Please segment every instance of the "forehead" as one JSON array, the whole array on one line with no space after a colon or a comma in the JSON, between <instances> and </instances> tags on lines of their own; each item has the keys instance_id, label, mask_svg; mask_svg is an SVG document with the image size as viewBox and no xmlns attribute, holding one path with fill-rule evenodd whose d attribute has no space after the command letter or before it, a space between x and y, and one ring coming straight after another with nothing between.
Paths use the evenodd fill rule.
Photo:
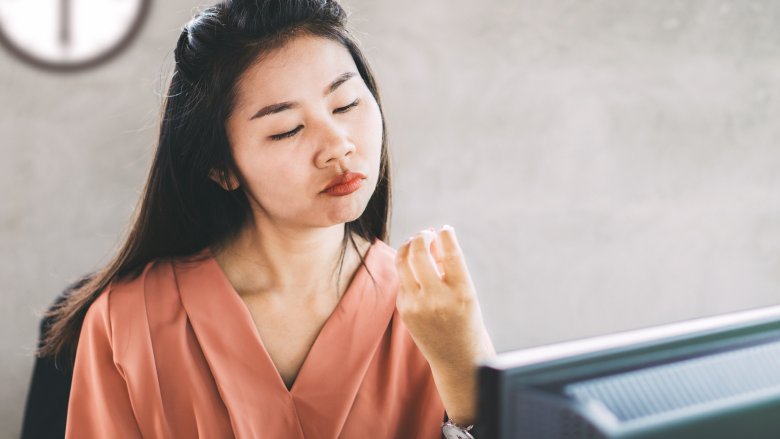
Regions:
<instances>
[{"instance_id":1,"label":"forehead","mask_svg":"<svg viewBox=\"0 0 780 439\"><path fill-rule=\"evenodd\" d=\"M280 48L263 55L242 74L237 85L237 106L251 103L256 104L258 99L265 103L272 103L285 100L294 100L313 93L321 94L322 90L341 73L357 70L355 64L348 50L341 44L326 38L310 36L297 36Z\"/></svg>"}]
</instances>

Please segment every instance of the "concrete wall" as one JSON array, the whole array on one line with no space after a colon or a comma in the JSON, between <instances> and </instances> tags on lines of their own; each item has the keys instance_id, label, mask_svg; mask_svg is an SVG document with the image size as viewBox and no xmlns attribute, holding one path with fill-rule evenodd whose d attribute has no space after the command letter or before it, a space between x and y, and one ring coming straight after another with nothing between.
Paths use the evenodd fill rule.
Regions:
<instances>
[{"instance_id":1,"label":"concrete wall","mask_svg":"<svg viewBox=\"0 0 780 439\"><path fill-rule=\"evenodd\" d=\"M365 46L382 88L395 168L395 199L391 245L396 246L419 229L449 223L456 229L479 294L487 326L499 351L773 304L780 298L780 49L780 3L772 1L528 1L344 1L352 15L351 24ZM2 287L0 437L18 437L37 333L38 315L68 282L107 261L125 231L152 156L163 84L172 64L172 50L179 31L198 4L182 0L156 1L140 38L118 59L98 69L75 75L50 74L29 68L0 49L0 186L4 189L0 206L0 280Z\"/></svg>"}]
</instances>

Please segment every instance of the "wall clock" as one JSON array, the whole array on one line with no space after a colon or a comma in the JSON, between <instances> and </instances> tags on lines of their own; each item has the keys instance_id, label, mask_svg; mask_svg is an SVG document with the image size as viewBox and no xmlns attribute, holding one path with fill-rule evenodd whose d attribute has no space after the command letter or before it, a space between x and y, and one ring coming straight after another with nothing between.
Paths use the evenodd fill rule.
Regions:
<instances>
[{"instance_id":1,"label":"wall clock","mask_svg":"<svg viewBox=\"0 0 780 439\"><path fill-rule=\"evenodd\" d=\"M58 71L76 71L96 66L112 58L124 50L138 33L149 11L151 0L0 0L0 43L18 58L38 67Z\"/></svg>"}]
</instances>

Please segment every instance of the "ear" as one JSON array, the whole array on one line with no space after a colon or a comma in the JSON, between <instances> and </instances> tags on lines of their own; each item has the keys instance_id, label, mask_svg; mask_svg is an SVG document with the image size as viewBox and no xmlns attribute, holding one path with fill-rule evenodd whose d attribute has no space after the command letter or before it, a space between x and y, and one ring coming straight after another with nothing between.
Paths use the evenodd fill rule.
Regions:
<instances>
[{"instance_id":1,"label":"ear","mask_svg":"<svg viewBox=\"0 0 780 439\"><path fill-rule=\"evenodd\" d=\"M221 169L211 168L208 175L210 179L219 185L223 190L228 191L232 191L238 188L240 185L235 176L231 173Z\"/></svg>"}]
</instances>

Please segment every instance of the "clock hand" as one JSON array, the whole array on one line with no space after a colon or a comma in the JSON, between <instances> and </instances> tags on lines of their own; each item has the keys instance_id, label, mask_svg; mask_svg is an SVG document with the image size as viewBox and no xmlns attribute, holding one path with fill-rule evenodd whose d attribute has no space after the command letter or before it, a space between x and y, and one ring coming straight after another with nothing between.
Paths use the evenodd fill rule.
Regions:
<instances>
[{"instance_id":1,"label":"clock hand","mask_svg":"<svg viewBox=\"0 0 780 439\"><path fill-rule=\"evenodd\" d=\"M69 46L70 40L70 33L71 11L71 0L61 0L60 3L61 7L60 16L60 41L65 49Z\"/></svg>"}]
</instances>

